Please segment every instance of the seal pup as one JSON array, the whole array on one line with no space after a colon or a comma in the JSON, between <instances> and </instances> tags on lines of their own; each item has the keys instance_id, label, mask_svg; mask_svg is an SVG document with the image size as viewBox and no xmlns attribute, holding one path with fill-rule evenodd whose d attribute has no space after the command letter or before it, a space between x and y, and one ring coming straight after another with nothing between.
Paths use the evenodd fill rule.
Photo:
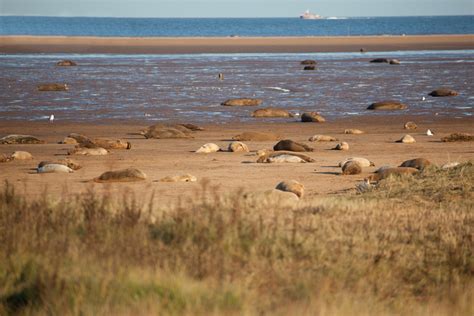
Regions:
<instances>
[{"instance_id":1,"label":"seal pup","mask_svg":"<svg viewBox=\"0 0 474 316\"><path fill-rule=\"evenodd\" d=\"M106 155L109 153L106 149L99 147L93 148L75 147L67 152L68 155L75 155L94 156L99 156Z\"/></svg>"},{"instance_id":2,"label":"seal pup","mask_svg":"<svg viewBox=\"0 0 474 316\"><path fill-rule=\"evenodd\" d=\"M307 162L314 162L315 160L310 157L303 154L296 153L292 152L265 152L259 156L258 160L257 158L257 163L272 163L293 162L291 163L298 162L304 163Z\"/></svg>"},{"instance_id":3,"label":"seal pup","mask_svg":"<svg viewBox=\"0 0 474 316\"><path fill-rule=\"evenodd\" d=\"M415 168L421 171L428 167L433 165L430 161L424 158L418 158L409 160L403 162L399 167L408 167Z\"/></svg>"},{"instance_id":4,"label":"seal pup","mask_svg":"<svg viewBox=\"0 0 474 316\"><path fill-rule=\"evenodd\" d=\"M349 150L349 144L346 142L342 142L338 144L332 149L335 150Z\"/></svg>"},{"instance_id":5,"label":"seal pup","mask_svg":"<svg viewBox=\"0 0 474 316\"><path fill-rule=\"evenodd\" d=\"M377 182L379 181L387 178L393 176L413 175L419 173L419 170L415 168L405 167L398 167L394 168L388 168L381 170L378 172L369 176L368 179L373 182Z\"/></svg>"},{"instance_id":6,"label":"seal pup","mask_svg":"<svg viewBox=\"0 0 474 316\"><path fill-rule=\"evenodd\" d=\"M64 144L75 145L79 144L76 139L70 137L65 137L61 142L60 140L59 144Z\"/></svg>"},{"instance_id":7,"label":"seal pup","mask_svg":"<svg viewBox=\"0 0 474 316\"><path fill-rule=\"evenodd\" d=\"M443 170L450 169L456 167L460 165L460 162L448 162L450 163L446 163L441 166L441 167Z\"/></svg>"},{"instance_id":8,"label":"seal pup","mask_svg":"<svg viewBox=\"0 0 474 316\"><path fill-rule=\"evenodd\" d=\"M408 122L407 121L404 125L404 129L411 130L416 130L418 126L416 125L417 124L411 121Z\"/></svg>"},{"instance_id":9,"label":"seal pup","mask_svg":"<svg viewBox=\"0 0 474 316\"><path fill-rule=\"evenodd\" d=\"M62 164L59 164L49 163L37 168L37 172L40 173L73 173L74 171L70 168Z\"/></svg>"},{"instance_id":10,"label":"seal pup","mask_svg":"<svg viewBox=\"0 0 474 316\"><path fill-rule=\"evenodd\" d=\"M43 144L46 142L30 135L23 135L11 134L13 135L8 135L1 138L0 139L0 144Z\"/></svg>"},{"instance_id":11,"label":"seal pup","mask_svg":"<svg viewBox=\"0 0 474 316\"><path fill-rule=\"evenodd\" d=\"M338 166L341 167L346 163L349 161L354 161L358 162L361 166L362 167L368 167L375 166L375 164L371 161L365 158L359 157L351 157L339 162Z\"/></svg>"},{"instance_id":12,"label":"seal pup","mask_svg":"<svg viewBox=\"0 0 474 316\"><path fill-rule=\"evenodd\" d=\"M395 141L399 143L404 143L408 144L415 143L416 141L411 135L407 134L405 135L401 138L402 139Z\"/></svg>"},{"instance_id":13,"label":"seal pup","mask_svg":"<svg viewBox=\"0 0 474 316\"><path fill-rule=\"evenodd\" d=\"M361 130L357 129L345 129L344 132L344 134L352 134L356 135L360 134L364 134L365 132Z\"/></svg>"},{"instance_id":14,"label":"seal pup","mask_svg":"<svg viewBox=\"0 0 474 316\"><path fill-rule=\"evenodd\" d=\"M199 153L212 153L216 152L221 151L220 147L216 144L212 143L206 143L197 150L194 152Z\"/></svg>"},{"instance_id":15,"label":"seal pup","mask_svg":"<svg viewBox=\"0 0 474 316\"><path fill-rule=\"evenodd\" d=\"M31 153L24 151L15 151L10 155L11 159L16 160L29 160L33 159L33 156L31 154Z\"/></svg>"},{"instance_id":16,"label":"seal pup","mask_svg":"<svg viewBox=\"0 0 474 316\"><path fill-rule=\"evenodd\" d=\"M228 147L228 151L231 152L249 152L249 149L247 145L241 142L237 141L232 141L234 142L229 143Z\"/></svg>"},{"instance_id":17,"label":"seal pup","mask_svg":"<svg viewBox=\"0 0 474 316\"><path fill-rule=\"evenodd\" d=\"M317 112L304 112L301 116L301 122L316 122L321 123L326 121L324 117L319 114L321 113Z\"/></svg>"},{"instance_id":18,"label":"seal pup","mask_svg":"<svg viewBox=\"0 0 474 316\"><path fill-rule=\"evenodd\" d=\"M347 161L342 167L342 175L353 175L360 174L362 171L362 166L356 161Z\"/></svg>"},{"instance_id":19,"label":"seal pup","mask_svg":"<svg viewBox=\"0 0 474 316\"><path fill-rule=\"evenodd\" d=\"M291 180L287 181L283 181L278 184L275 189L282 191L289 192L291 192L295 194L301 199L304 195L304 185L294 180Z\"/></svg>"},{"instance_id":20,"label":"seal pup","mask_svg":"<svg viewBox=\"0 0 474 316\"><path fill-rule=\"evenodd\" d=\"M160 179L156 182L196 182L197 180L198 179L194 176L189 174L187 174L183 175L167 176L165 177Z\"/></svg>"},{"instance_id":21,"label":"seal pup","mask_svg":"<svg viewBox=\"0 0 474 316\"><path fill-rule=\"evenodd\" d=\"M289 139L279 141L275 146L274 144L273 150L278 151L285 151L304 152L312 152L314 149L310 147L305 144L295 142Z\"/></svg>"},{"instance_id":22,"label":"seal pup","mask_svg":"<svg viewBox=\"0 0 474 316\"><path fill-rule=\"evenodd\" d=\"M256 106L260 105L263 101L262 99L242 98L238 98L236 99L229 99L221 103L222 106Z\"/></svg>"},{"instance_id":23,"label":"seal pup","mask_svg":"<svg viewBox=\"0 0 474 316\"><path fill-rule=\"evenodd\" d=\"M98 177L93 179L94 182L102 183L111 182L129 182L142 181L147 178L143 172L138 169L134 168L129 168L113 171L109 171L102 174Z\"/></svg>"},{"instance_id":24,"label":"seal pup","mask_svg":"<svg viewBox=\"0 0 474 316\"><path fill-rule=\"evenodd\" d=\"M315 136L311 136L308 140L311 142L329 142L338 141L338 139L334 137L326 135L313 135Z\"/></svg>"},{"instance_id":25,"label":"seal pup","mask_svg":"<svg viewBox=\"0 0 474 316\"><path fill-rule=\"evenodd\" d=\"M78 162L74 160L69 158L64 158L66 159L61 159L57 161L52 162L50 161L42 161L39 163L37 168L40 168L48 164L59 164L64 165L72 169L73 170L78 170L82 168L82 167Z\"/></svg>"},{"instance_id":26,"label":"seal pup","mask_svg":"<svg viewBox=\"0 0 474 316\"><path fill-rule=\"evenodd\" d=\"M268 133L258 132L245 132L232 137L233 140L242 141L273 141L280 140L282 137L279 135L273 133L267 132Z\"/></svg>"}]
</instances>

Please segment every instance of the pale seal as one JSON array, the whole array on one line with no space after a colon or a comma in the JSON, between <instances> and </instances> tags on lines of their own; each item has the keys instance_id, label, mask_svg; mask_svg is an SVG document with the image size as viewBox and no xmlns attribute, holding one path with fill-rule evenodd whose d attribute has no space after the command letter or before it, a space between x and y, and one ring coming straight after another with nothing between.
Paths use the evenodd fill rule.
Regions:
<instances>
[{"instance_id":1,"label":"pale seal","mask_svg":"<svg viewBox=\"0 0 474 316\"><path fill-rule=\"evenodd\" d=\"M229 143L228 147L228 151L231 152L249 152L249 149L247 145L241 142L237 141L232 141L234 142Z\"/></svg>"},{"instance_id":2,"label":"pale seal","mask_svg":"<svg viewBox=\"0 0 474 316\"><path fill-rule=\"evenodd\" d=\"M356 134L354 135L360 134L364 134L365 132L361 130L357 129L345 129L344 132L344 134Z\"/></svg>"},{"instance_id":3,"label":"pale seal","mask_svg":"<svg viewBox=\"0 0 474 316\"><path fill-rule=\"evenodd\" d=\"M342 161L337 165L340 167L342 167L346 162L351 161L355 161L361 165L361 167L368 167L375 166L375 164L371 161L365 158L359 157L351 157Z\"/></svg>"},{"instance_id":4,"label":"pale seal","mask_svg":"<svg viewBox=\"0 0 474 316\"><path fill-rule=\"evenodd\" d=\"M294 180L291 180L287 181L283 181L278 184L275 189L280 190L280 191L291 192L295 194L301 199L304 195L304 185Z\"/></svg>"},{"instance_id":5,"label":"pale seal","mask_svg":"<svg viewBox=\"0 0 474 316\"><path fill-rule=\"evenodd\" d=\"M184 174L186 175L182 175L168 176L160 179L158 182L196 182L197 180L198 179L194 176L189 174Z\"/></svg>"},{"instance_id":6,"label":"pale seal","mask_svg":"<svg viewBox=\"0 0 474 316\"><path fill-rule=\"evenodd\" d=\"M61 164L56 164L52 163L50 164L46 164L43 166L37 168L37 172L40 173L73 173L74 171L70 168L66 166Z\"/></svg>"},{"instance_id":7,"label":"pale seal","mask_svg":"<svg viewBox=\"0 0 474 316\"><path fill-rule=\"evenodd\" d=\"M414 130L418 128L416 127L418 127L416 123L409 121L410 122L406 122L404 125L404 128L408 130Z\"/></svg>"},{"instance_id":8,"label":"pale seal","mask_svg":"<svg viewBox=\"0 0 474 316\"><path fill-rule=\"evenodd\" d=\"M404 143L408 144L415 143L416 141L411 135L405 134L407 135L404 135L401 139L396 141L396 142L400 143Z\"/></svg>"},{"instance_id":9,"label":"pale seal","mask_svg":"<svg viewBox=\"0 0 474 316\"><path fill-rule=\"evenodd\" d=\"M338 144L332 149L335 150L349 150L349 144L346 142L342 142Z\"/></svg>"},{"instance_id":10,"label":"pale seal","mask_svg":"<svg viewBox=\"0 0 474 316\"><path fill-rule=\"evenodd\" d=\"M135 168L129 168L120 170L113 171L109 171L102 174L99 177L92 179L96 182L102 183L109 182L129 182L142 181L146 179L146 175L141 171Z\"/></svg>"},{"instance_id":11,"label":"pale seal","mask_svg":"<svg viewBox=\"0 0 474 316\"><path fill-rule=\"evenodd\" d=\"M99 156L106 155L109 153L106 149L98 147L96 148L89 148L77 147L72 149L67 152L68 155L75 155L94 156Z\"/></svg>"},{"instance_id":12,"label":"pale seal","mask_svg":"<svg viewBox=\"0 0 474 316\"><path fill-rule=\"evenodd\" d=\"M291 152L267 152L260 155L260 156L257 161L257 163L269 163L292 162L299 162L303 163L308 162L314 162L314 159L303 154Z\"/></svg>"},{"instance_id":13,"label":"pale seal","mask_svg":"<svg viewBox=\"0 0 474 316\"><path fill-rule=\"evenodd\" d=\"M315 135L309 138L310 143L311 142L329 142L338 141L338 139L334 137L326 135Z\"/></svg>"},{"instance_id":14,"label":"pale seal","mask_svg":"<svg viewBox=\"0 0 474 316\"><path fill-rule=\"evenodd\" d=\"M194 152L199 153L212 153L217 152L221 150L219 146L217 144L211 143L206 143L197 150Z\"/></svg>"},{"instance_id":15,"label":"pale seal","mask_svg":"<svg viewBox=\"0 0 474 316\"><path fill-rule=\"evenodd\" d=\"M33 157L29 152L23 151L16 151L12 153L10 157L15 160L29 160L33 159Z\"/></svg>"}]
</instances>

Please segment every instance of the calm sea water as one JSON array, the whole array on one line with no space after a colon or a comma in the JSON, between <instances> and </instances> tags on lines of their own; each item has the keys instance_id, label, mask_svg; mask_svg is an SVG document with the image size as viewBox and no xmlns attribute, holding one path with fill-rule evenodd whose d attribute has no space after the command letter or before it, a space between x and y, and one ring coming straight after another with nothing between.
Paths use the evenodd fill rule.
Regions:
<instances>
[{"instance_id":1,"label":"calm sea water","mask_svg":"<svg viewBox=\"0 0 474 316\"><path fill-rule=\"evenodd\" d=\"M54 114L58 121L100 121L105 119L153 122L171 120L178 121L224 123L231 121L252 121L250 115L255 107L226 107L219 104L229 98L246 97L262 98L264 103L261 107L280 107L294 112L319 111L329 120L343 117L389 115L417 115L472 119L474 112L474 50L462 51L434 51L367 53L259 54L152 55L69 54L65 55L0 55L0 120L46 120L50 114ZM409 109L401 111L371 111L366 109L370 103L387 99L399 100L408 104ZM35 89L39 83L64 82L70 86L70 90L63 92L40 92ZM431 91L444 85L460 92L459 97L435 98L426 95ZM402 65L374 64L368 61L376 57L399 58ZM317 71L304 71L299 62L309 58L318 60ZM56 61L67 58L77 61L78 67L55 67ZM226 78L222 81L216 78L221 71Z\"/></svg>"},{"instance_id":2,"label":"calm sea water","mask_svg":"<svg viewBox=\"0 0 474 316\"><path fill-rule=\"evenodd\" d=\"M174 37L197 36L201 37L237 35L242 36L328 36L363 35L398 35L402 34L411 35L434 34L474 34L474 16L401 17L382 17L310 20L303 20L296 18L135 18L99 18L71 17L67 18L55 17L26 17L4 16L0 18L0 35L48 35L140 37L149 36Z\"/></svg>"}]
</instances>

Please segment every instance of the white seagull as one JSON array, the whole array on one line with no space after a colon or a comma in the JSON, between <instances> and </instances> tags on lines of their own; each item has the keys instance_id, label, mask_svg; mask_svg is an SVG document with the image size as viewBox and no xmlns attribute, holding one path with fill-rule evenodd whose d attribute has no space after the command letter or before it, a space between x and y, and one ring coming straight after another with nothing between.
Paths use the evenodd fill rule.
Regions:
<instances>
[{"instance_id":1,"label":"white seagull","mask_svg":"<svg viewBox=\"0 0 474 316\"><path fill-rule=\"evenodd\" d=\"M426 133L427 136L433 136L434 135L430 129L428 129Z\"/></svg>"},{"instance_id":2,"label":"white seagull","mask_svg":"<svg viewBox=\"0 0 474 316\"><path fill-rule=\"evenodd\" d=\"M54 114L51 114L49 118L49 120L52 124L55 118Z\"/></svg>"},{"instance_id":3,"label":"white seagull","mask_svg":"<svg viewBox=\"0 0 474 316\"><path fill-rule=\"evenodd\" d=\"M426 99L424 95L422 98L422 101L425 101Z\"/></svg>"}]
</instances>

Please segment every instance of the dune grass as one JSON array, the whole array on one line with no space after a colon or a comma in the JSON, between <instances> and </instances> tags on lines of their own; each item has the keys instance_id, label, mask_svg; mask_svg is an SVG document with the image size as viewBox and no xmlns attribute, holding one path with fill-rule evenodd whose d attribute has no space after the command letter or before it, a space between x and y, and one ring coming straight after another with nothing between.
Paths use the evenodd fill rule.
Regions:
<instances>
[{"instance_id":1,"label":"dune grass","mask_svg":"<svg viewBox=\"0 0 474 316\"><path fill-rule=\"evenodd\" d=\"M0 196L0 315L221 315L258 315L472 315L474 296L474 166L470 162L449 170L430 169L418 176L384 180L371 192L304 201L292 207L279 203L249 203L246 192L224 195L206 183L193 201L184 201L177 206L155 205L136 200L133 196L125 194L118 200L90 192L59 201L47 198L29 202L8 183L4 183Z\"/></svg>"}]
</instances>

